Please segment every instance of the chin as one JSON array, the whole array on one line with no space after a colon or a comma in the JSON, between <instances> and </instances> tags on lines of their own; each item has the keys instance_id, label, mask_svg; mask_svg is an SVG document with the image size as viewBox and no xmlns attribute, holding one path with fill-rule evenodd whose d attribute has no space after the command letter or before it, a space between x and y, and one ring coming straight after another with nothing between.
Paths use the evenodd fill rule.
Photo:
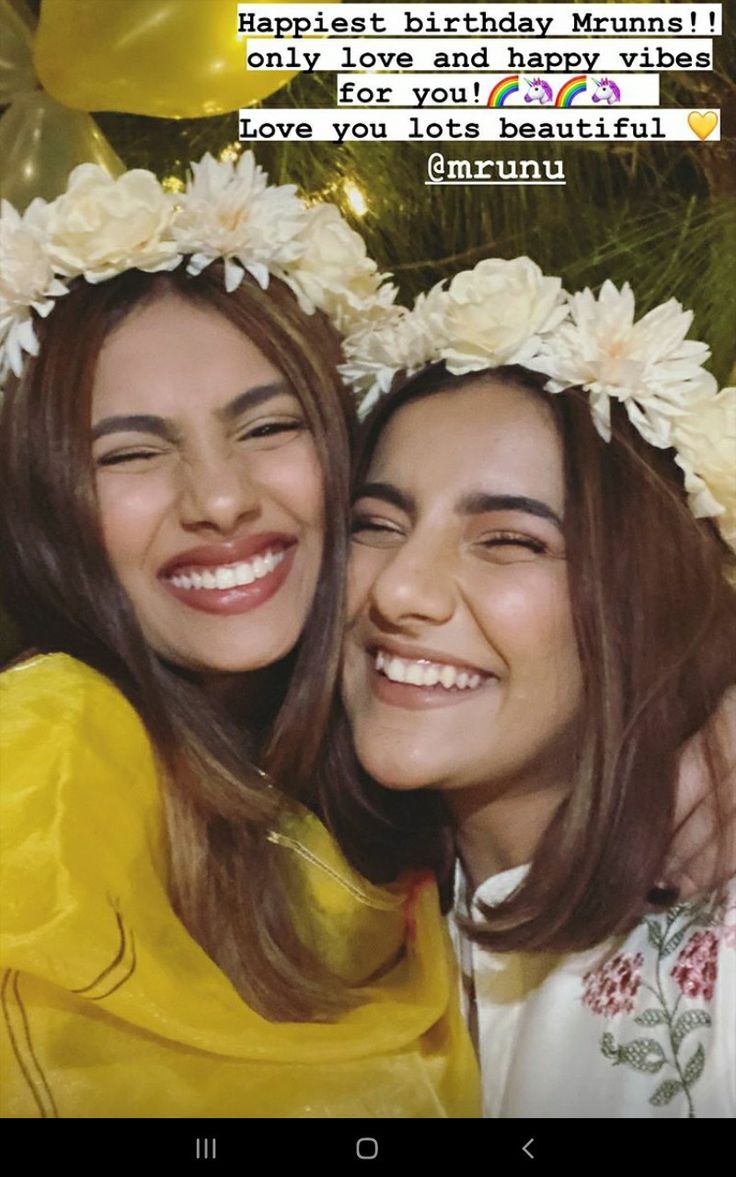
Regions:
<instances>
[{"instance_id":1,"label":"chin","mask_svg":"<svg viewBox=\"0 0 736 1177\"><path fill-rule=\"evenodd\" d=\"M398 756L390 748L364 749L359 739L356 742L356 753L359 761L367 773L382 787L396 791L408 791L438 787L437 771L427 763L425 754Z\"/></svg>"}]
</instances>

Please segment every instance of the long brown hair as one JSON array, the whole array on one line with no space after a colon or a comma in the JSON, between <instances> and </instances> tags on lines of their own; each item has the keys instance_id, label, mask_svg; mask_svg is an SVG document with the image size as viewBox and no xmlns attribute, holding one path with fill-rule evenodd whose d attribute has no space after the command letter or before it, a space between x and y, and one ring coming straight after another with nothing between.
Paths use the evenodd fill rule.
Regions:
<instances>
[{"instance_id":1,"label":"long brown hair","mask_svg":"<svg viewBox=\"0 0 736 1177\"><path fill-rule=\"evenodd\" d=\"M132 270L96 287L80 282L37 327L41 350L6 393L0 426L0 445L5 503L0 539L4 556L3 595L28 644L38 650L67 652L109 677L138 710L157 752L164 789L170 863L169 889L174 907L187 928L252 1007L270 1018L296 1020L326 1015L344 1002L338 986L304 950L292 926L282 853L265 836L277 813L279 792L267 786L255 764L256 754L274 781L296 793L306 790L329 708L339 651L346 540L343 504L347 499L351 404L335 370L340 354L336 335L322 314L303 315L290 291L274 278L265 293L248 277L234 294L225 293L221 263L215 263L194 279L177 272L156 276ZM317 594L298 647L276 670L274 690L258 733L246 732L187 675L162 662L146 644L130 604L108 562L99 527L90 444L90 405L97 358L106 337L134 308L169 293L215 310L242 331L283 374L302 404L315 439L325 483L326 533Z\"/></svg>"},{"instance_id":2,"label":"long brown hair","mask_svg":"<svg viewBox=\"0 0 736 1177\"><path fill-rule=\"evenodd\" d=\"M492 949L570 950L590 947L634 924L659 878L674 834L678 749L702 728L710 790L705 800L717 829L732 807L724 755L709 724L725 690L736 681L736 593L727 579L735 560L710 521L696 521L688 508L681 475L672 452L654 449L637 434L621 405L614 405L611 443L603 442L594 428L587 396L575 388L553 397L543 391L544 378L519 368L500 368L486 374L544 400L563 441L566 496L564 525L573 616L584 685L571 790L540 841L524 884L503 904L484 911L487 923L470 934ZM383 881L402 864L447 873L449 819L438 797L381 790L351 760L345 739L344 717L338 715L323 782L328 819L363 872ZM409 402L484 379L483 372L453 378L440 364L420 374L386 398L366 425L357 471L357 486L363 478L380 435L393 414Z\"/></svg>"}]
</instances>

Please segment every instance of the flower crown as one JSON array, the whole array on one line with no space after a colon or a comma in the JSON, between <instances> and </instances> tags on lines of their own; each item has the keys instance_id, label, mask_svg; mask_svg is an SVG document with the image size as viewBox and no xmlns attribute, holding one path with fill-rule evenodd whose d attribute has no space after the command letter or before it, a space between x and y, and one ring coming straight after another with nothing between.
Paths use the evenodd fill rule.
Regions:
<instances>
[{"instance_id":1,"label":"flower crown","mask_svg":"<svg viewBox=\"0 0 736 1177\"><path fill-rule=\"evenodd\" d=\"M711 353L704 343L685 339L693 317L673 298L635 321L635 300L628 283L619 290L607 280L596 298L589 288L570 296L562 289L561 279L545 276L531 259L520 257L512 260L486 259L418 297L412 310L390 304L379 321L359 326L343 343L342 375L363 397L360 413L365 414L390 389L398 372L411 376L429 364L444 360L449 373L462 374L505 365L519 364L548 376L544 389L553 394L578 385L588 393L595 427L604 440L610 440L611 401L621 401L635 429L654 447L675 449L694 517L714 517L726 542L736 551L736 387L717 392L716 380L702 366Z\"/></svg>"},{"instance_id":2,"label":"flower crown","mask_svg":"<svg viewBox=\"0 0 736 1177\"><path fill-rule=\"evenodd\" d=\"M0 211L0 387L10 371L20 377L25 356L39 353L34 326L35 315L46 317L76 277L95 285L129 269L157 272L173 270L185 261L187 274L197 275L216 258L223 258L226 290L234 291L248 272L264 290L273 275L283 280L293 291L303 312L324 311L342 336L386 311L397 293L367 254L363 239L348 226L336 206L327 203L305 204L292 185L272 186L251 152L245 152L236 163L216 161L209 153L191 167L191 177L183 193L167 193L153 173L136 168L115 179L98 166L86 163L72 170L66 191L50 203L35 199L22 216L5 200Z\"/></svg>"}]
</instances>

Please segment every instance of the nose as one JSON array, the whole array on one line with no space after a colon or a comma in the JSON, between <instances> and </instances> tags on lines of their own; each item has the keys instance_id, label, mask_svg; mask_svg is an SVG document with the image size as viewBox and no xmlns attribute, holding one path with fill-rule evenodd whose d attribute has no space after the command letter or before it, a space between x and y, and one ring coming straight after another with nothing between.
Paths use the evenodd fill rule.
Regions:
<instances>
[{"instance_id":1,"label":"nose","mask_svg":"<svg viewBox=\"0 0 736 1177\"><path fill-rule=\"evenodd\" d=\"M182 467L179 503L181 523L187 529L211 529L224 534L231 532L243 517L256 514L260 504L258 490L247 461L240 455L234 455L218 446L191 457Z\"/></svg>"},{"instance_id":2,"label":"nose","mask_svg":"<svg viewBox=\"0 0 736 1177\"><path fill-rule=\"evenodd\" d=\"M457 591L454 576L454 566L451 552L437 544L423 542L420 537L412 537L395 551L374 582L371 591L371 605L388 624L399 627L411 627L412 623L441 625L452 617L456 607Z\"/></svg>"}]
</instances>

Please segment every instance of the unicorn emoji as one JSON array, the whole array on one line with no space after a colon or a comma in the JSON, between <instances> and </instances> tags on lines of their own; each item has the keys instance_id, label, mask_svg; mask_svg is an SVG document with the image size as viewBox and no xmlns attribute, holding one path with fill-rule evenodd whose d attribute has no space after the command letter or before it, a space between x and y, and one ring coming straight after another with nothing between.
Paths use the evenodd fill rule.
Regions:
<instances>
[{"instance_id":1,"label":"unicorn emoji","mask_svg":"<svg viewBox=\"0 0 736 1177\"><path fill-rule=\"evenodd\" d=\"M599 80L595 80L596 90L591 97L594 103L606 102L609 106L621 101L621 93L617 84L609 78L604 77Z\"/></svg>"},{"instance_id":2,"label":"unicorn emoji","mask_svg":"<svg viewBox=\"0 0 736 1177\"><path fill-rule=\"evenodd\" d=\"M541 105L545 105L553 102L554 95L551 87L546 81L540 78L533 78L531 82L527 80L528 91L524 96L524 102L529 103L537 101Z\"/></svg>"}]
</instances>

